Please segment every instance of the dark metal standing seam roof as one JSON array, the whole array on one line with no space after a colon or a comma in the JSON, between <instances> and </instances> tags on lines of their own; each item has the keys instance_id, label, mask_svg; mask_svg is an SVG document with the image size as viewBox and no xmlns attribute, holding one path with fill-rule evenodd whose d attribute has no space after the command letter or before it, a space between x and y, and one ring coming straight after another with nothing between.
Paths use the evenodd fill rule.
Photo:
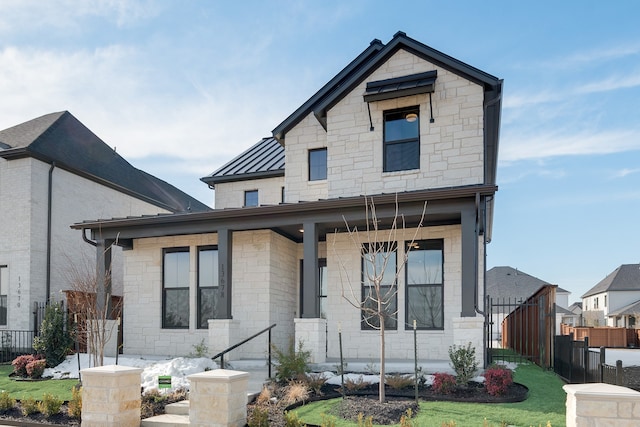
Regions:
<instances>
[{"instance_id":1,"label":"dark metal standing seam roof","mask_svg":"<svg viewBox=\"0 0 640 427\"><path fill-rule=\"evenodd\" d=\"M285 158L284 147L273 137L264 138L259 142L208 176L201 178L202 181L210 185L214 185L219 183L277 176L284 176L285 162Z\"/></svg>"},{"instance_id":2,"label":"dark metal standing seam roof","mask_svg":"<svg viewBox=\"0 0 640 427\"><path fill-rule=\"evenodd\" d=\"M67 111L63 111L43 116L5 130L0 131L0 142L11 147L0 151L0 157L10 160L27 157L31 157L67 170L77 175L94 181L172 212L207 211L209 207L175 187L134 167L129 163Z\"/></svg>"}]
</instances>

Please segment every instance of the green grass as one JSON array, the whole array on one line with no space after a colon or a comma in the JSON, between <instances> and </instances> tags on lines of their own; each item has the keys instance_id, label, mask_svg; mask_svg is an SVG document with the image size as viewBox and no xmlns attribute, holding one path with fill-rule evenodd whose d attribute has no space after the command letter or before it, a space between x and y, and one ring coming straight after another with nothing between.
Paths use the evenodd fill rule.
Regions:
<instances>
[{"instance_id":1,"label":"green grass","mask_svg":"<svg viewBox=\"0 0 640 427\"><path fill-rule=\"evenodd\" d=\"M41 400L44 393L49 393L65 401L69 401L72 396L71 388L78 383L78 379L56 380L28 381L17 381L8 376L13 370L12 365L0 365L0 390L4 390L10 393L11 397L19 400L24 398L31 397L37 400Z\"/></svg>"},{"instance_id":2,"label":"green grass","mask_svg":"<svg viewBox=\"0 0 640 427\"><path fill-rule=\"evenodd\" d=\"M566 395L562 388L564 383L553 372L545 371L533 364L520 364L515 372L514 381L526 385L529 389L529 396L525 401L516 403L502 404L483 404L444 402L420 402L420 412L414 417L414 425L421 427L439 427L454 420L456 427L496 427L507 425L530 427L546 426L549 421L553 427L564 426L566 421L565 410ZM303 406L295 410L298 416L306 422L321 425L322 421L322 414L328 414L333 406L338 403L340 399L333 399ZM358 424L336 418L336 427L352 427Z\"/></svg>"}]
</instances>

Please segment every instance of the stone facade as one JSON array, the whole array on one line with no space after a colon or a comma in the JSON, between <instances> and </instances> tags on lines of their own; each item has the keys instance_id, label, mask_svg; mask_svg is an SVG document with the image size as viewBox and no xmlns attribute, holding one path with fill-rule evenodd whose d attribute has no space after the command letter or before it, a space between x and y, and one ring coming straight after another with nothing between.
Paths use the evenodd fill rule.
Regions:
<instances>
[{"instance_id":1,"label":"stone facade","mask_svg":"<svg viewBox=\"0 0 640 427\"><path fill-rule=\"evenodd\" d=\"M589 384L573 384L562 386L567 393L566 408L566 427L572 427L612 426L621 427L637 427L640 416L640 392L619 386L600 383L593 383Z\"/></svg>"},{"instance_id":2,"label":"stone facade","mask_svg":"<svg viewBox=\"0 0 640 427\"><path fill-rule=\"evenodd\" d=\"M258 201L259 205L275 205L282 202L282 188L284 185L284 178L281 177L220 183L216 184L215 195L215 209L236 208L243 207L244 203L244 191L258 190Z\"/></svg>"}]
</instances>

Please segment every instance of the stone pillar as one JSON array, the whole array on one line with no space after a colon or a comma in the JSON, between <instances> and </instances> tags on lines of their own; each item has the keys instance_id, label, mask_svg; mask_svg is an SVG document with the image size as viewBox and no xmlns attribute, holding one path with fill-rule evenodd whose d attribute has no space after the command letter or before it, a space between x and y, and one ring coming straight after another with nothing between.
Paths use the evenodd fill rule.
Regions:
<instances>
[{"instance_id":1,"label":"stone pillar","mask_svg":"<svg viewBox=\"0 0 640 427\"><path fill-rule=\"evenodd\" d=\"M324 363L326 360L327 334L327 323L326 319L318 318L294 318L295 328L295 343L303 342L304 350L311 352L311 363Z\"/></svg>"},{"instance_id":2,"label":"stone pillar","mask_svg":"<svg viewBox=\"0 0 640 427\"><path fill-rule=\"evenodd\" d=\"M229 319L208 319L208 330L209 344L208 346L212 356L217 354L238 343L244 339L240 335L240 321ZM238 360L239 350L237 349L224 355L225 364L231 360Z\"/></svg>"},{"instance_id":3,"label":"stone pillar","mask_svg":"<svg viewBox=\"0 0 640 427\"><path fill-rule=\"evenodd\" d=\"M190 382L190 389L189 400L190 404L189 419L191 427L244 427L247 421L247 396L249 373L223 369L219 369L191 375L187 377Z\"/></svg>"},{"instance_id":4,"label":"stone pillar","mask_svg":"<svg viewBox=\"0 0 640 427\"><path fill-rule=\"evenodd\" d=\"M480 367L483 367L485 363L484 356L484 343L483 339L484 331L484 318L480 316L474 317L460 317L452 319L453 327L452 326L453 336L453 344L460 346L466 346L470 341L476 352L476 358Z\"/></svg>"},{"instance_id":5,"label":"stone pillar","mask_svg":"<svg viewBox=\"0 0 640 427\"><path fill-rule=\"evenodd\" d=\"M143 369L123 366L112 365L85 369L81 370L82 384L82 427L119 427L136 427L140 426L141 406L141 375Z\"/></svg>"},{"instance_id":6,"label":"stone pillar","mask_svg":"<svg viewBox=\"0 0 640 427\"><path fill-rule=\"evenodd\" d=\"M576 384L564 385L563 389L567 392L566 409L566 427L595 426L609 426L630 427L638 425L638 416L640 416L640 392L619 386L600 383L591 383L587 384Z\"/></svg>"}]
</instances>

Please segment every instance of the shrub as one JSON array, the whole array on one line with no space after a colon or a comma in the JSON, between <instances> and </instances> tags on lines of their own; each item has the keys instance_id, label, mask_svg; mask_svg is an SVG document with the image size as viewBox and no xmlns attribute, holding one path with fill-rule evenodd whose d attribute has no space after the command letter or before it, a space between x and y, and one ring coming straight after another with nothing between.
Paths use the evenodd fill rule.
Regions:
<instances>
[{"instance_id":1,"label":"shrub","mask_svg":"<svg viewBox=\"0 0 640 427\"><path fill-rule=\"evenodd\" d=\"M309 397L309 390L306 384L299 382L292 382L284 389L284 399L285 403L289 405L307 400Z\"/></svg>"},{"instance_id":2,"label":"shrub","mask_svg":"<svg viewBox=\"0 0 640 427\"><path fill-rule=\"evenodd\" d=\"M435 373L432 385L432 389L437 393L442 394L450 394L455 389L456 385L456 379L453 375L445 373Z\"/></svg>"},{"instance_id":3,"label":"shrub","mask_svg":"<svg viewBox=\"0 0 640 427\"><path fill-rule=\"evenodd\" d=\"M509 386L513 383L511 370L507 368L498 366L492 366L487 369L484 374L485 380L485 387L488 393L495 396L505 394Z\"/></svg>"},{"instance_id":4,"label":"shrub","mask_svg":"<svg viewBox=\"0 0 640 427\"><path fill-rule=\"evenodd\" d=\"M256 407L255 406L253 410L248 418L248 427L269 427L268 411L266 408Z\"/></svg>"},{"instance_id":5,"label":"shrub","mask_svg":"<svg viewBox=\"0 0 640 427\"><path fill-rule=\"evenodd\" d=\"M49 418L59 413L63 403L63 400L49 393L45 393L42 400L37 403L37 407L38 411L45 415L46 418Z\"/></svg>"},{"instance_id":6,"label":"shrub","mask_svg":"<svg viewBox=\"0 0 640 427\"><path fill-rule=\"evenodd\" d=\"M391 375L387 375L385 378L385 383L390 387L397 390L401 389L406 388L414 384L414 379L410 376L398 374Z\"/></svg>"},{"instance_id":7,"label":"shrub","mask_svg":"<svg viewBox=\"0 0 640 427\"><path fill-rule=\"evenodd\" d=\"M0 412L6 412L12 409L16 406L16 400L10 396L8 392L4 390L0 392Z\"/></svg>"},{"instance_id":8,"label":"shrub","mask_svg":"<svg viewBox=\"0 0 640 427\"><path fill-rule=\"evenodd\" d=\"M368 387L371 383L364 380L362 376L360 376L356 379L348 378L344 381L344 385L347 390L352 391L361 390Z\"/></svg>"},{"instance_id":9,"label":"shrub","mask_svg":"<svg viewBox=\"0 0 640 427\"><path fill-rule=\"evenodd\" d=\"M200 343L192 346L193 350L189 355L189 357L198 358L207 357L209 351L208 347L205 343L204 337Z\"/></svg>"},{"instance_id":10,"label":"shrub","mask_svg":"<svg viewBox=\"0 0 640 427\"><path fill-rule=\"evenodd\" d=\"M303 349L303 343L301 340L298 345L298 350L296 351L293 338L291 339L287 351L282 351L275 346L272 347L275 354L275 358L277 362L275 365L276 375L276 379L280 382L287 382L291 380L305 379L306 373L310 371L309 364L311 353Z\"/></svg>"},{"instance_id":11,"label":"shrub","mask_svg":"<svg viewBox=\"0 0 640 427\"><path fill-rule=\"evenodd\" d=\"M72 389L72 399L68 402L67 409L67 414L71 417L78 419L82 418L81 417L82 407L82 398L81 387L77 386Z\"/></svg>"},{"instance_id":12,"label":"shrub","mask_svg":"<svg viewBox=\"0 0 640 427\"><path fill-rule=\"evenodd\" d=\"M363 413L359 413L358 415L357 422L358 427L373 427L373 418L374 417L370 416L365 419Z\"/></svg>"},{"instance_id":13,"label":"shrub","mask_svg":"<svg viewBox=\"0 0 640 427\"><path fill-rule=\"evenodd\" d=\"M165 406L166 405L184 400L187 398L187 393L186 389L180 388L168 393L163 393L157 389L152 389L144 393L141 398L141 418L148 418L157 415L163 414Z\"/></svg>"},{"instance_id":14,"label":"shrub","mask_svg":"<svg viewBox=\"0 0 640 427\"><path fill-rule=\"evenodd\" d=\"M27 397L29 398L22 399L20 402L21 412L23 416L28 416L37 413L39 410L37 401L32 397Z\"/></svg>"},{"instance_id":15,"label":"shrub","mask_svg":"<svg viewBox=\"0 0 640 427\"><path fill-rule=\"evenodd\" d=\"M27 373L26 368L27 364L37 359L32 355L23 355L19 356L12 361L12 365L14 370L13 373L18 376L23 377L27 377Z\"/></svg>"},{"instance_id":16,"label":"shrub","mask_svg":"<svg viewBox=\"0 0 640 427\"><path fill-rule=\"evenodd\" d=\"M45 356L49 367L54 367L64 361L69 350L73 346L73 341L67 327L63 306L61 302L55 302L47 305L41 325L39 336L34 338L33 345L34 349Z\"/></svg>"},{"instance_id":17,"label":"shrub","mask_svg":"<svg viewBox=\"0 0 640 427\"><path fill-rule=\"evenodd\" d=\"M336 417L332 416L328 416L323 413L322 415L321 413L321 427L335 427L336 425Z\"/></svg>"},{"instance_id":18,"label":"shrub","mask_svg":"<svg viewBox=\"0 0 640 427\"><path fill-rule=\"evenodd\" d=\"M449 348L449 355L452 367L456 373L456 381L459 386L466 386L471 379L475 375L478 365L475 355L475 350L470 341L465 348L465 346L456 346L455 344Z\"/></svg>"},{"instance_id":19,"label":"shrub","mask_svg":"<svg viewBox=\"0 0 640 427\"><path fill-rule=\"evenodd\" d=\"M46 359L37 359L30 362L26 365L26 372L28 377L35 379L41 378L46 366Z\"/></svg>"},{"instance_id":20,"label":"shrub","mask_svg":"<svg viewBox=\"0 0 640 427\"><path fill-rule=\"evenodd\" d=\"M259 404L267 404L271 401L272 395L272 390L267 387L263 387L259 395L257 396L256 401Z\"/></svg>"},{"instance_id":21,"label":"shrub","mask_svg":"<svg viewBox=\"0 0 640 427\"><path fill-rule=\"evenodd\" d=\"M414 427L414 424L412 420L413 416L413 412L411 408L406 409L406 414L401 415L400 423L400 427Z\"/></svg>"},{"instance_id":22,"label":"shrub","mask_svg":"<svg viewBox=\"0 0 640 427\"><path fill-rule=\"evenodd\" d=\"M322 395L321 388L326 383L327 379L322 373L311 373L306 375L306 382L309 388L313 390L317 395Z\"/></svg>"},{"instance_id":23,"label":"shrub","mask_svg":"<svg viewBox=\"0 0 640 427\"><path fill-rule=\"evenodd\" d=\"M285 422L285 427L305 427L306 425L298 416L295 412L286 411L284 414Z\"/></svg>"}]
</instances>

